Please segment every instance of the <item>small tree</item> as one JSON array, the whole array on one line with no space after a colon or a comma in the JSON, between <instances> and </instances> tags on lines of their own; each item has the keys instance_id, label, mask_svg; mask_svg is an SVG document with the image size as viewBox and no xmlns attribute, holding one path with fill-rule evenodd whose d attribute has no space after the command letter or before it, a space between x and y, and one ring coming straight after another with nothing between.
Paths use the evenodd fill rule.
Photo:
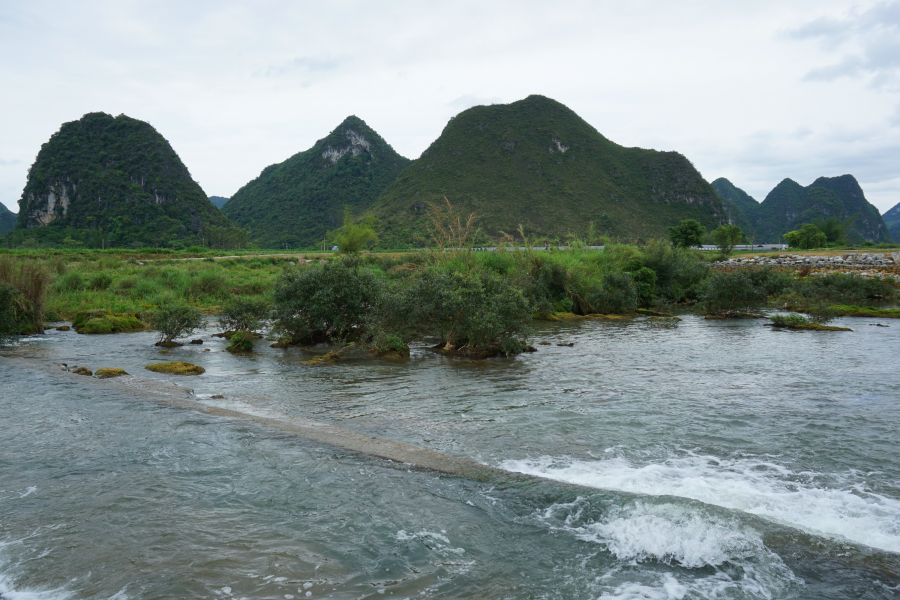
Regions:
<instances>
[{"instance_id":1,"label":"small tree","mask_svg":"<svg viewBox=\"0 0 900 600\"><path fill-rule=\"evenodd\" d=\"M826 234L821 231L815 224L807 223L802 225L800 229L786 233L783 236L791 248L807 249L824 247L827 242Z\"/></svg>"},{"instance_id":2,"label":"small tree","mask_svg":"<svg viewBox=\"0 0 900 600\"><path fill-rule=\"evenodd\" d=\"M812 224L816 226L826 237L827 243L844 244L848 243L848 232L853 224L860 215L860 213L856 213L844 221L836 216L813 219Z\"/></svg>"},{"instance_id":3,"label":"small tree","mask_svg":"<svg viewBox=\"0 0 900 600\"><path fill-rule=\"evenodd\" d=\"M737 225L721 225L713 231L711 235L716 245L721 251L723 255L729 255L733 249L743 238L743 231Z\"/></svg>"},{"instance_id":4,"label":"small tree","mask_svg":"<svg viewBox=\"0 0 900 600\"><path fill-rule=\"evenodd\" d=\"M350 208L345 206L343 225L338 231L334 239L339 248L340 252L348 254L353 254L372 244L377 243L379 239L373 228L375 224L374 218L368 217L358 221L353 218Z\"/></svg>"},{"instance_id":5,"label":"small tree","mask_svg":"<svg viewBox=\"0 0 900 600\"><path fill-rule=\"evenodd\" d=\"M236 296L225 303L219 318L221 326L227 331L255 332L263 328L268 319L271 308L268 299L264 297Z\"/></svg>"},{"instance_id":6,"label":"small tree","mask_svg":"<svg viewBox=\"0 0 900 600\"><path fill-rule=\"evenodd\" d=\"M184 304L171 304L161 307L152 313L150 321L152 329L159 333L159 345L165 345L174 344L173 339L187 336L197 329L203 327L205 320L200 310Z\"/></svg>"},{"instance_id":7,"label":"small tree","mask_svg":"<svg viewBox=\"0 0 900 600\"><path fill-rule=\"evenodd\" d=\"M668 230L670 239L675 247L689 247L701 245L703 237L706 232L706 228L700 223L693 219L686 219L681 221L680 225L669 227Z\"/></svg>"},{"instance_id":8,"label":"small tree","mask_svg":"<svg viewBox=\"0 0 900 600\"><path fill-rule=\"evenodd\" d=\"M264 297L255 297L239 296L231 299L224 305L220 318L220 323L226 330L235 332L230 338L231 344L225 349L233 351L248 352L253 350L252 340L256 331L265 327L271 309L268 299Z\"/></svg>"}]
</instances>

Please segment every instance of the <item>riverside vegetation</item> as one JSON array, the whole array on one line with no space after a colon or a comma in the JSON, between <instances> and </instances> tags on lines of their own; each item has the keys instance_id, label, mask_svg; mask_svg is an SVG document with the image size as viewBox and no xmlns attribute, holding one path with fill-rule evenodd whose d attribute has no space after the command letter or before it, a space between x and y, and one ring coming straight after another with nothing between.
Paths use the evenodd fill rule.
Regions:
<instances>
[{"instance_id":1,"label":"riverside vegetation","mask_svg":"<svg viewBox=\"0 0 900 600\"><path fill-rule=\"evenodd\" d=\"M258 257L181 261L168 258L149 262L84 252L65 256L41 257L32 254L0 256L0 323L5 334L42 330L44 321L71 319L79 331L124 331L151 323L165 345L187 335L202 322L201 313L219 316L235 351L252 351L252 341L266 332L282 346L330 342L339 348L360 347L382 356L407 356L410 342L430 341L442 353L475 357L516 354L527 349L531 319L575 318L600 315L639 315L679 306L717 317L739 317L770 305L808 314L812 323L823 324L838 315L894 316L891 311L879 311L874 306L894 303L898 296L896 281L839 273L799 277L794 271L768 267L713 270L702 252L654 239L641 246L610 244L602 251L592 250L575 237L567 250L535 251L536 239L494 253L468 250L476 234L473 217L464 219L448 206L431 205L432 250L393 255L327 256L304 265L285 257ZM789 317L785 324L800 324L797 317Z\"/></svg>"}]
</instances>

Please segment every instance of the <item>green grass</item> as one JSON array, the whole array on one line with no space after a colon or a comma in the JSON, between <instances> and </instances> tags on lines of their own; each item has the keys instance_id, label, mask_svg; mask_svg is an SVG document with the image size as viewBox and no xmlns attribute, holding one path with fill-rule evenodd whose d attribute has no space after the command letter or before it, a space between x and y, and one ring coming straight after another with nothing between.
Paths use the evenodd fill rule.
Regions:
<instances>
[{"instance_id":1,"label":"green grass","mask_svg":"<svg viewBox=\"0 0 900 600\"><path fill-rule=\"evenodd\" d=\"M829 307L836 312L838 316L869 317L900 318L900 309L883 309L871 307L863 307L852 305L837 305Z\"/></svg>"},{"instance_id":2,"label":"green grass","mask_svg":"<svg viewBox=\"0 0 900 600\"><path fill-rule=\"evenodd\" d=\"M65 318L72 318L80 311L103 310L115 313L134 313L143 316L162 305L176 301L183 301L200 308L208 313L216 313L225 301L234 296L259 296L269 293L276 278L293 259L272 257L230 258L218 260L181 260L167 259L147 261L142 264L132 259L96 257L91 261L77 255L73 261L58 256L45 261L57 274L46 298L45 310L54 312Z\"/></svg>"}]
</instances>

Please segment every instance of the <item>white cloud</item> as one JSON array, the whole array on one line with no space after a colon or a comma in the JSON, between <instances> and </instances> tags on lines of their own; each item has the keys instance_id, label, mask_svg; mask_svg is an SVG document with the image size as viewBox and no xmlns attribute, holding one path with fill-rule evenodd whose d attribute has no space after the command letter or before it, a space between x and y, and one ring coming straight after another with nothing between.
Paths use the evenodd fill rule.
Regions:
<instances>
[{"instance_id":1,"label":"white cloud","mask_svg":"<svg viewBox=\"0 0 900 600\"><path fill-rule=\"evenodd\" d=\"M472 105L514 101L536 92L568 105L609 139L623 145L681 151L710 180L723 175L761 199L784 176L808 182L819 176L853 172L875 204L896 204L900 191L896 165L889 160L900 147L900 117L895 46L898 2L849 4L847 0L811 0L722 3L709 0L610 2L574 0L559 6L536 0L424 3L411 0L379 3L345 0L329 3L263 1L251 4L234 0L182 2L125 3L99 0L76 3L36 0L26 3L0 3L0 80L11 93L0 95L0 156L22 162L0 167L0 201L15 209L31 160L59 125L93 111L128 115L149 122L168 139L208 194L230 196L265 167L310 147L352 113L364 119L400 153L415 159L441 132L449 118Z\"/></svg>"}]
</instances>

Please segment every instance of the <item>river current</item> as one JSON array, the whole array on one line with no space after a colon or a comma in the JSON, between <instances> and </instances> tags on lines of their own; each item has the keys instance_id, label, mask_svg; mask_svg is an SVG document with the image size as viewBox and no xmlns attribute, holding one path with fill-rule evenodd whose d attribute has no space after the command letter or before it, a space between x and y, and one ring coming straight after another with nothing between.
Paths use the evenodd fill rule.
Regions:
<instances>
[{"instance_id":1,"label":"river current","mask_svg":"<svg viewBox=\"0 0 900 600\"><path fill-rule=\"evenodd\" d=\"M778 331L758 320L712 321L688 315L677 327L653 327L643 320L541 324L535 329L536 354L480 361L444 358L420 346L402 363L353 356L333 366L313 367L301 363L326 348L277 350L260 340L253 355L231 355L211 328L198 335L205 343L162 351L149 332L101 336L51 331L0 351L0 597L6 600L106 598L569 598L601 599L787 598L891 598L900 596L900 323L870 319L839 319L854 332ZM241 414L308 419L535 477L479 481L413 467L262 426ZM231 410L226 418L170 404L152 390L174 384L192 390L194 401ZM207 368L202 376L182 378L145 371L145 364L183 359ZM71 374L57 364L125 368L129 385Z\"/></svg>"}]
</instances>

